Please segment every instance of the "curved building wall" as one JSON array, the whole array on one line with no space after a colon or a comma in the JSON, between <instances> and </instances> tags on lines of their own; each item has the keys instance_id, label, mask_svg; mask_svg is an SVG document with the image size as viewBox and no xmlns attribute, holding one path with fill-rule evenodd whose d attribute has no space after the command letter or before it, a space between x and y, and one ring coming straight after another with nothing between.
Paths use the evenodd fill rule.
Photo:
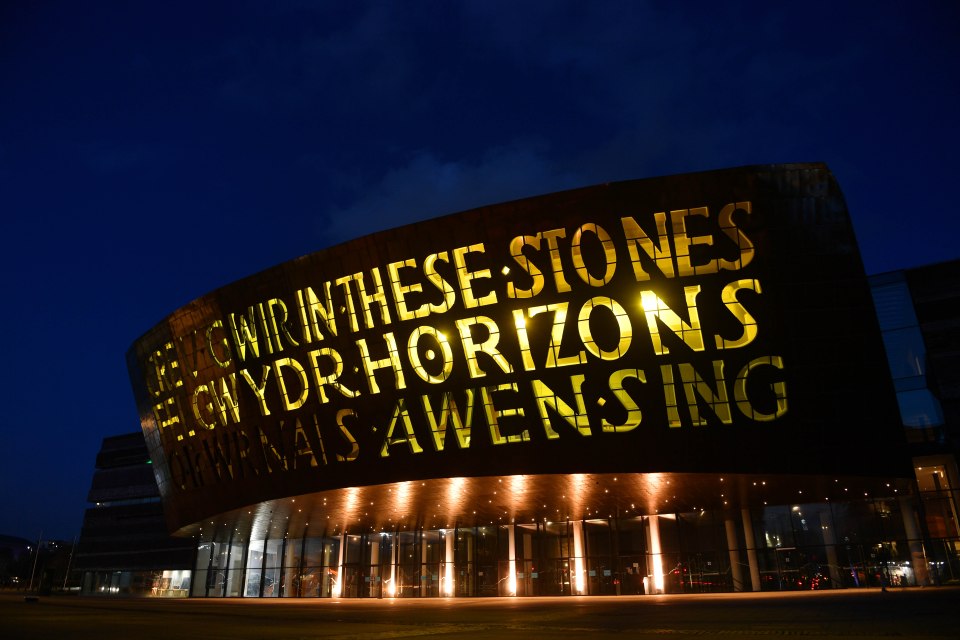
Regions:
<instances>
[{"instance_id":1,"label":"curved building wall","mask_svg":"<svg viewBox=\"0 0 960 640\"><path fill-rule=\"evenodd\" d=\"M138 340L128 353L128 366L171 531L229 545L231 540L310 539L320 522L346 554L346 531L454 530L528 518L536 522L664 513L787 504L807 496L891 495L911 473L871 300L842 194L830 171L822 164L761 166L608 184L476 209L360 238L295 260L219 289L181 308ZM570 545L584 547L583 532L567 535Z\"/></svg>"}]
</instances>

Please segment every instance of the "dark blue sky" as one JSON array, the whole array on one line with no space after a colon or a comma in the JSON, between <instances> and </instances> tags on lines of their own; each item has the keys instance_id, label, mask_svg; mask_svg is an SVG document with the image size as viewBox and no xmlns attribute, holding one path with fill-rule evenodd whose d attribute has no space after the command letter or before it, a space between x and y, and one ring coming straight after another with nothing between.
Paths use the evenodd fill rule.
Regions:
<instances>
[{"instance_id":1,"label":"dark blue sky","mask_svg":"<svg viewBox=\"0 0 960 640\"><path fill-rule=\"evenodd\" d=\"M957 2L467 2L9 2L0 3L0 199L3 276L0 479L0 534L70 538L78 533L100 438L140 428L123 358L132 341L168 314L199 295L275 264L369 232L480 205L602 182L759 163L826 161L844 189L869 273L957 258L958 217L954 209L960 144L960 44Z\"/></svg>"}]
</instances>

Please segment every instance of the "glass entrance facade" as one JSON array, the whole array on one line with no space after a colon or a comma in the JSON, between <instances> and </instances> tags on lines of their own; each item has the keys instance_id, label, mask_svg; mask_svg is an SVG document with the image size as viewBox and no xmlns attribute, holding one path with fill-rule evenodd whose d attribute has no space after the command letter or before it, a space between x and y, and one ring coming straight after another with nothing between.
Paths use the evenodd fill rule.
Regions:
<instances>
[{"instance_id":1,"label":"glass entrance facade","mask_svg":"<svg viewBox=\"0 0 960 640\"><path fill-rule=\"evenodd\" d=\"M759 509L707 510L557 522L546 520L448 528L355 533L245 541L200 541L192 593L193 597L392 598L598 595L602 596L749 591L784 591L935 584L960 577L955 516L943 513L943 497L924 491L922 503L914 497L890 497L849 501L770 505ZM952 533L941 529L949 521Z\"/></svg>"}]
</instances>

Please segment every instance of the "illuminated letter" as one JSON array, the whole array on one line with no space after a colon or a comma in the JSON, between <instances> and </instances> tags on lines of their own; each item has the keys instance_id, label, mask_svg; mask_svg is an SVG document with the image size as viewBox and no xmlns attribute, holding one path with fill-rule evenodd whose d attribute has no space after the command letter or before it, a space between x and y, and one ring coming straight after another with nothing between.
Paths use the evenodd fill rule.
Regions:
<instances>
[{"instance_id":1,"label":"illuminated letter","mask_svg":"<svg viewBox=\"0 0 960 640\"><path fill-rule=\"evenodd\" d=\"M617 260L615 247L608 233L601 227L593 223L586 223L577 229L572 239L571 255L575 270L583 282L594 287L600 287L610 282L615 272ZM603 278L598 279L593 277L587 269L583 259L580 246L583 232L593 232L600 241L604 252L606 266Z\"/></svg>"},{"instance_id":2,"label":"illuminated letter","mask_svg":"<svg viewBox=\"0 0 960 640\"><path fill-rule=\"evenodd\" d=\"M693 426L705 426L707 421L700 417L697 394L703 399L723 424L732 424L732 418L723 374L724 362L716 359L713 364L716 391L704 380L700 376L691 364L681 362L678 366Z\"/></svg>"},{"instance_id":3,"label":"illuminated letter","mask_svg":"<svg viewBox=\"0 0 960 640\"><path fill-rule=\"evenodd\" d=\"M435 270L435 263L439 260L449 264L449 260L447 252L441 252L437 254L432 254L426 257L423 267L426 278L433 286L443 294L443 304L430 304L429 309L430 313L445 313L454 305L456 298L456 290Z\"/></svg>"},{"instance_id":4,"label":"illuminated letter","mask_svg":"<svg viewBox=\"0 0 960 640\"><path fill-rule=\"evenodd\" d=\"M352 391L337 380L343 372L343 360L336 350L329 348L309 351L308 356L311 360L315 381L322 403L327 403L328 399L323 386L328 385L332 387L344 396L348 398L354 398L360 396L360 390ZM330 359L334 364L334 369L333 373L326 375L321 375L318 361L320 357L325 357Z\"/></svg>"},{"instance_id":5,"label":"illuminated letter","mask_svg":"<svg viewBox=\"0 0 960 640\"><path fill-rule=\"evenodd\" d=\"M216 364L222 368L226 368L231 363L229 342L225 336L221 341L226 359L222 360L218 357L213 344L212 334L215 329L223 329L223 325L222 321L218 319L213 322L206 330L206 344L212 358Z\"/></svg>"},{"instance_id":6,"label":"illuminated letter","mask_svg":"<svg viewBox=\"0 0 960 640\"><path fill-rule=\"evenodd\" d=\"M541 233L534 236L518 236L513 238L510 243L510 250L511 256L520 268L532 278L532 284L530 289L524 290L517 289L513 281L507 282L507 297L512 298L528 298L536 296L543 290L544 280L542 273L522 252L523 246L528 245L539 251L541 242Z\"/></svg>"},{"instance_id":7,"label":"illuminated letter","mask_svg":"<svg viewBox=\"0 0 960 640\"><path fill-rule=\"evenodd\" d=\"M465 255L469 253L485 253L485 246L481 243L459 248L453 250L455 264L462 297L465 308L472 308L497 303L496 292L492 290L486 295L478 299L474 297L471 286L471 281L478 278L483 278L487 279L491 277L489 268L472 271L467 270Z\"/></svg>"},{"instance_id":8,"label":"illuminated letter","mask_svg":"<svg viewBox=\"0 0 960 640\"><path fill-rule=\"evenodd\" d=\"M351 446L351 451L345 456L339 454L335 455L338 462L348 462L356 460L359 455L359 447L356 440L348 429L345 423L345 419L349 416L357 417L352 409L340 409L337 414L337 421L340 432L343 437Z\"/></svg>"},{"instance_id":9,"label":"illuminated letter","mask_svg":"<svg viewBox=\"0 0 960 640\"><path fill-rule=\"evenodd\" d=\"M681 427L672 366L670 365L661 365L660 368L663 381L663 386L667 416L668 425L672 428Z\"/></svg>"},{"instance_id":10,"label":"illuminated letter","mask_svg":"<svg viewBox=\"0 0 960 640\"><path fill-rule=\"evenodd\" d=\"M709 212L705 206L691 209L675 210L670 212L673 229L673 236L676 254L678 272L680 276L699 275L714 273L718 272L718 263L716 258L712 259L704 264L693 266L691 259L691 247L698 245L713 245L713 235L689 236L686 226L686 217L691 216L709 218Z\"/></svg>"},{"instance_id":11,"label":"illuminated letter","mask_svg":"<svg viewBox=\"0 0 960 640\"><path fill-rule=\"evenodd\" d=\"M570 425L576 428L582 436L591 436L589 418L583 401L582 390L584 375L578 374L570 377L574 395L574 401L577 408L576 412L552 390L539 380L532 380L532 386L545 433L548 439L556 439L561 436L551 427L547 410L548 406Z\"/></svg>"},{"instance_id":12,"label":"illuminated letter","mask_svg":"<svg viewBox=\"0 0 960 640\"><path fill-rule=\"evenodd\" d=\"M694 351L704 351L704 345L696 303L696 298L700 291L700 285L684 286L685 296L690 323L686 323L673 311L652 291L641 291L641 304L644 310L655 353L660 356L670 352L662 343L658 325L658 320L674 334L678 336Z\"/></svg>"},{"instance_id":13,"label":"illuminated letter","mask_svg":"<svg viewBox=\"0 0 960 640\"><path fill-rule=\"evenodd\" d=\"M745 416L759 422L766 422L775 420L785 414L787 410L787 400L784 381L774 382L771 386L776 403L775 413L769 414L764 414L756 411L752 406L747 395L747 378L754 369L761 366L770 366L783 371L783 359L779 356L766 356L756 358L743 367L739 373L735 384L734 395L738 407Z\"/></svg>"},{"instance_id":14,"label":"illuminated letter","mask_svg":"<svg viewBox=\"0 0 960 640\"><path fill-rule=\"evenodd\" d=\"M561 260L559 255L557 239L564 238L566 233L564 229L556 229L543 232L542 237L546 239L551 262L551 267L554 276L557 293L570 292L571 288L567 282L563 273Z\"/></svg>"},{"instance_id":15,"label":"illuminated letter","mask_svg":"<svg viewBox=\"0 0 960 640\"><path fill-rule=\"evenodd\" d=\"M732 349L746 346L756 338L758 331L758 325L753 317L737 300L736 295L739 290L749 289L760 295L761 291L759 281L755 279L741 279L726 285L722 291L721 297L723 302L734 317L741 323L743 330L741 336L733 340L725 340L719 335L715 336L716 345L717 349Z\"/></svg>"},{"instance_id":16,"label":"illuminated letter","mask_svg":"<svg viewBox=\"0 0 960 640\"><path fill-rule=\"evenodd\" d=\"M335 281L336 286L341 286L344 293L346 307L341 307L341 312L347 311L351 331L354 332L358 331L359 327L356 310L350 285L351 281L360 276L360 274L355 274L348 276L343 276Z\"/></svg>"},{"instance_id":17,"label":"illuminated letter","mask_svg":"<svg viewBox=\"0 0 960 640\"><path fill-rule=\"evenodd\" d=\"M649 280L650 276L641 266L639 246L666 278L674 278L674 269L666 225L666 216L664 212L654 213L654 218L657 228L658 240L656 244L651 239L632 217L623 217L621 221L635 277L638 282Z\"/></svg>"},{"instance_id":18,"label":"illuminated letter","mask_svg":"<svg viewBox=\"0 0 960 640\"><path fill-rule=\"evenodd\" d=\"M304 342L308 344L315 340L320 341L325 339L320 329L322 325L331 336L336 336L337 332L330 281L326 281L324 285L326 297L326 306L322 305L311 286L297 291L297 297L301 321L303 328Z\"/></svg>"},{"instance_id":19,"label":"illuminated letter","mask_svg":"<svg viewBox=\"0 0 960 640\"><path fill-rule=\"evenodd\" d=\"M426 306L422 304L412 311L408 310L404 297L407 293L417 293L422 292L422 285L418 283L403 286L400 282L399 270L402 268L416 268L416 262L413 258L402 261L389 263L387 267L390 279L391 287L396 304L398 317L401 321L421 318L429 315L430 311Z\"/></svg>"},{"instance_id":20,"label":"illuminated letter","mask_svg":"<svg viewBox=\"0 0 960 640\"><path fill-rule=\"evenodd\" d=\"M262 371L261 382L259 387L246 369L241 370L241 374L255 394L259 402L259 408L262 416L266 416L270 415L270 411L266 404L265 395L266 382L270 372L270 366L262 366Z\"/></svg>"},{"instance_id":21,"label":"illuminated letter","mask_svg":"<svg viewBox=\"0 0 960 640\"><path fill-rule=\"evenodd\" d=\"M642 383L646 382L644 371L637 369L625 369L613 372L608 379L609 388L625 409L627 413L626 421L620 425L609 423L605 418L601 419L602 432L608 432L621 433L630 431L640 425L642 418L641 411L633 399L626 391L623 385L623 380L627 378L635 378Z\"/></svg>"},{"instance_id":22,"label":"illuminated letter","mask_svg":"<svg viewBox=\"0 0 960 640\"><path fill-rule=\"evenodd\" d=\"M523 310L516 308L513 312L515 328L516 328L519 347L525 370L530 371L534 370L535 366L530 349L529 339L526 328L526 317Z\"/></svg>"},{"instance_id":23,"label":"illuminated letter","mask_svg":"<svg viewBox=\"0 0 960 640\"><path fill-rule=\"evenodd\" d=\"M463 449L469 447L472 427L472 418L474 405L475 391L469 388L465 390L467 396L466 421L465 425L456 405L452 392L445 393L441 396L440 419L434 414L429 396L423 394L422 401L425 414L430 427L436 451L444 451L445 439L447 431L452 424L459 448Z\"/></svg>"},{"instance_id":24,"label":"illuminated letter","mask_svg":"<svg viewBox=\"0 0 960 640\"><path fill-rule=\"evenodd\" d=\"M567 301L562 302L529 308L528 313L530 317L546 312L554 312L554 321L551 334L551 340L548 347L548 357L545 367L549 368L583 364L587 362L587 356L583 350L574 355L561 357L560 353L568 305Z\"/></svg>"},{"instance_id":25,"label":"illuminated letter","mask_svg":"<svg viewBox=\"0 0 960 640\"><path fill-rule=\"evenodd\" d=\"M399 444L406 442L412 454L422 453L423 449L419 445L413 430L413 426L411 420L404 398L400 398L397 403L382 447L380 453L380 457L384 458L389 456L389 446ZM405 436L394 439L393 434L398 422L402 422Z\"/></svg>"},{"instance_id":26,"label":"illuminated letter","mask_svg":"<svg viewBox=\"0 0 960 640\"><path fill-rule=\"evenodd\" d=\"M399 390L405 388L405 381L395 337L392 332L386 332L383 336L387 344L388 352L388 357L375 361L371 360L370 353L365 339L358 339L356 343L361 353L362 362L368 381L371 394L378 394L380 390L374 375L375 371L381 368L392 367L395 379L395 388Z\"/></svg>"},{"instance_id":27,"label":"illuminated letter","mask_svg":"<svg viewBox=\"0 0 960 640\"><path fill-rule=\"evenodd\" d=\"M471 377L476 378L487 375L479 366L476 355L481 352L489 355L504 373L512 373L512 367L496 348L499 341L499 330L494 320L485 316L478 316L470 318L460 319L456 321ZM474 342L470 331L471 326L484 326L488 332L487 338L478 344Z\"/></svg>"},{"instance_id":28,"label":"illuminated letter","mask_svg":"<svg viewBox=\"0 0 960 640\"><path fill-rule=\"evenodd\" d=\"M205 394L209 396L209 392L208 385L199 385L195 388L192 399L192 408L194 417L199 424L206 429L211 430L215 428L215 422L206 422L201 414L200 407L200 402L198 398L201 393ZM213 409L213 405L211 401L207 401L204 407L207 412L212 414Z\"/></svg>"},{"instance_id":29,"label":"illuminated letter","mask_svg":"<svg viewBox=\"0 0 960 640\"><path fill-rule=\"evenodd\" d=\"M248 307L247 316L240 314L230 313L229 319L235 346L235 350L238 355L241 362L246 361L246 346L250 346L254 358L259 357L259 352L255 321L255 307ZM239 317L239 327L236 321Z\"/></svg>"},{"instance_id":30,"label":"illuminated letter","mask_svg":"<svg viewBox=\"0 0 960 640\"><path fill-rule=\"evenodd\" d=\"M497 445L508 443L525 442L530 440L529 432L526 428L519 434L512 434L505 437L501 433L499 425L499 417L524 416L524 408L518 408L497 410L493 402L492 393L509 391L518 392L517 383L505 383L494 387L481 387L481 395L484 411L489 427L492 444Z\"/></svg>"},{"instance_id":31,"label":"illuminated letter","mask_svg":"<svg viewBox=\"0 0 960 640\"><path fill-rule=\"evenodd\" d=\"M273 363L274 372L278 382L280 393L284 403L285 411L291 411L300 408L307 400L309 389L307 375L302 365L297 361L291 358L281 358ZM301 389L300 396L295 400L291 401L286 383L281 372L281 367L287 367L295 371L298 378Z\"/></svg>"},{"instance_id":32,"label":"illuminated letter","mask_svg":"<svg viewBox=\"0 0 960 640\"><path fill-rule=\"evenodd\" d=\"M744 211L748 214L752 214L751 202L747 201L728 204L723 208L718 216L721 231L739 247L740 253L738 260L730 261L719 259L719 268L725 270L736 270L746 267L752 260L754 256L754 245L750 240L736 225L733 221L733 214L738 210Z\"/></svg>"},{"instance_id":33,"label":"illuminated letter","mask_svg":"<svg viewBox=\"0 0 960 640\"><path fill-rule=\"evenodd\" d=\"M364 313L364 318L367 328L374 327L373 316L370 308L372 303L378 303L380 311L380 319L383 325L387 325L391 323L391 319L387 303L385 291L380 273L378 268L374 267L370 272L374 283L374 294L367 295L364 283L363 273L356 274L355 281L357 284Z\"/></svg>"},{"instance_id":34,"label":"illuminated letter","mask_svg":"<svg viewBox=\"0 0 960 640\"><path fill-rule=\"evenodd\" d=\"M446 380L452 372L453 364L453 356L451 347L444 334L430 326L420 326L413 331L408 340L408 356L415 372L423 380L431 384L438 384ZM421 335L432 335L439 345L442 358L440 375L434 376L423 367L419 356L418 345ZM427 360L433 360L436 356L436 352L432 349L428 348L425 355Z\"/></svg>"},{"instance_id":35,"label":"illuminated letter","mask_svg":"<svg viewBox=\"0 0 960 640\"><path fill-rule=\"evenodd\" d=\"M625 310L617 301L607 297L598 296L587 301L581 309L578 316L578 330L582 343L591 354L604 360L616 360L626 354L632 341L632 326ZM590 327L589 318L596 307L606 307L612 312L617 323L619 332L619 342L613 351L603 351L593 338Z\"/></svg>"}]
</instances>

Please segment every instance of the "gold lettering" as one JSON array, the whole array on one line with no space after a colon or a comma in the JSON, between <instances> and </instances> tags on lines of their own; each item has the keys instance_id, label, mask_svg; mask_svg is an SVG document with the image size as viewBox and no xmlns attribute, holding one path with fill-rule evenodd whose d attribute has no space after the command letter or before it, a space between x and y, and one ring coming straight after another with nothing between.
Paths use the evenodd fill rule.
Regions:
<instances>
[{"instance_id":1,"label":"gold lettering","mask_svg":"<svg viewBox=\"0 0 960 640\"><path fill-rule=\"evenodd\" d=\"M354 437L347 427L345 421L347 417L351 416L356 418L355 412L351 409L340 409L337 414L337 422L341 436L351 445L351 450L346 456L339 454L335 455L338 462L350 462L356 460L359 456L359 445Z\"/></svg>"},{"instance_id":2,"label":"gold lettering","mask_svg":"<svg viewBox=\"0 0 960 640\"><path fill-rule=\"evenodd\" d=\"M313 350L308 353L312 366L315 381L322 404L329 401L324 388L328 384L346 398L354 398L360 396L360 391L351 390L338 381L343 371L343 360L337 351L331 348L322 348L324 349ZM322 376L318 360L322 357L329 358L334 364L334 372Z\"/></svg>"},{"instance_id":3,"label":"gold lettering","mask_svg":"<svg viewBox=\"0 0 960 640\"><path fill-rule=\"evenodd\" d=\"M611 391L627 412L627 417L623 424L615 425L602 418L601 422L602 432L619 433L629 432L639 426L642 420L642 412L637 404L624 388L623 381L628 378L635 378L642 383L646 383L644 371L637 369L625 369L613 372L608 379L608 384Z\"/></svg>"},{"instance_id":4,"label":"gold lettering","mask_svg":"<svg viewBox=\"0 0 960 640\"><path fill-rule=\"evenodd\" d=\"M700 416L697 396L703 399L723 424L732 424L732 419L723 372L724 362L716 359L713 363L715 389L709 385L689 363L680 363L678 366L693 426L706 426L708 421Z\"/></svg>"},{"instance_id":5,"label":"gold lettering","mask_svg":"<svg viewBox=\"0 0 960 640\"><path fill-rule=\"evenodd\" d=\"M255 307L252 306L247 309L247 316L240 314L233 313L229 314L229 319L236 352L241 362L247 361L247 347L249 346L254 358L259 357L259 350L255 319Z\"/></svg>"},{"instance_id":6,"label":"gold lettering","mask_svg":"<svg viewBox=\"0 0 960 640\"><path fill-rule=\"evenodd\" d=\"M714 336L717 349L730 349L739 348L747 345L755 339L758 333L758 326L755 319L737 299L737 292L744 289L753 290L757 295L761 293L760 282L755 279L741 279L726 285L722 290L721 298L730 313L739 321L743 328L743 333L737 338L733 340L726 340L719 335Z\"/></svg>"},{"instance_id":7,"label":"gold lettering","mask_svg":"<svg viewBox=\"0 0 960 640\"><path fill-rule=\"evenodd\" d=\"M752 214L752 207L750 201L727 204L718 215L718 221L721 231L737 245L740 251L738 259L731 261L719 258L719 268L723 270L735 270L744 268L752 261L755 251L753 243L736 225L733 220L733 214L738 210L745 211L748 215Z\"/></svg>"},{"instance_id":8,"label":"gold lettering","mask_svg":"<svg viewBox=\"0 0 960 640\"><path fill-rule=\"evenodd\" d=\"M677 428L682 426L679 415L678 404L672 366L668 364L660 366L661 374L663 381L663 388L667 413L667 421L670 428Z\"/></svg>"},{"instance_id":9,"label":"gold lettering","mask_svg":"<svg viewBox=\"0 0 960 640\"><path fill-rule=\"evenodd\" d=\"M659 331L658 320L671 332L681 338L685 344L695 351L701 351L705 350L696 302L696 298L700 291L700 285L684 286L684 291L688 314L690 320L689 324L681 318L658 296L652 291L641 291L641 304L643 308L656 355L663 355L669 353L669 349L663 345Z\"/></svg>"},{"instance_id":10,"label":"gold lettering","mask_svg":"<svg viewBox=\"0 0 960 640\"><path fill-rule=\"evenodd\" d=\"M566 237L566 231L563 229L555 229L539 234L546 240L556 287L558 293L569 292L571 289L565 278L560 257L557 239Z\"/></svg>"},{"instance_id":11,"label":"gold lettering","mask_svg":"<svg viewBox=\"0 0 960 640\"><path fill-rule=\"evenodd\" d=\"M394 373L395 389L399 390L406 388L405 381L396 341L393 332L384 332L383 337L386 342L388 351L387 357L377 360L372 360L366 339L358 339L356 343L361 353L361 358L371 394L378 394L380 390L374 374L380 368L392 368Z\"/></svg>"},{"instance_id":12,"label":"gold lettering","mask_svg":"<svg viewBox=\"0 0 960 640\"><path fill-rule=\"evenodd\" d=\"M557 413L565 421L572 426L583 436L590 436L589 416L586 411L582 393L582 387L585 375L577 374L570 377L576 407L576 411L552 390L539 380L532 380L532 386L544 430L548 439L556 439L561 436L552 428L547 410L548 407Z\"/></svg>"},{"instance_id":13,"label":"gold lettering","mask_svg":"<svg viewBox=\"0 0 960 640\"><path fill-rule=\"evenodd\" d=\"M385 458L389 456L389 446L398 444L407 443L411 453L416 454L424 452L422 448L417 441L405 399L401 397L397 402L385 439L380 452L380 457ZM404 431L403 436L394 439L393 435L398 423L401 423Z\"/></svg>"},{"instance_id":14,"label":"gold lettering","mask_svg":"<svg viewBox=\"0 0 960 640\"><path fill-rule=\"evenodd\" d=\"M444 251L437 254L431 254L425 259L423 268L427 280L438 290L443 294L443 304L430 304L429 309L430 313L441 314L447 312L454 305L456 298L456 291L436 270L435 265L438 260L443 262L449 264L448 253Z\"/></svg>"},{"instance_id":15,"label":"gold lettering","mask_svg":"<svg viewBox=\"0 0 960 640\"><path fill-rule=\"evenodd\" d=\"M481 398L491 437L492 444L497 445L509 443L526 442L530 440L529 430L525 429L519 434L503 435L500 429L499 417L525 416L523 407L498 410L494 404L492 394L497 392L518 391L516 382L502 384L492 387L481 387Z\"/></svg>"},{"instance_id":16,"label":"gold lettering","mask_svg":"<svg viewBox=\"0 0 960 640\"><path fill-rule=\"evenodd\" d=\"M783 360L781 356L764 356L756 358L745 365L738 374L734 390L734 396L739 410L747 417L760 422L767 422L775 420L785 414L788 408L785 385L784 381L777 381L771 384L776 406L774 413L766 414L756 411L750 402L747 393L747 378L754 369L764 366L770 366L783 371Z\"/></svg>"},{"instance_id":17,"label":"gold lettering","mask_svg":"<svg viewBox=\"0 0 960 640\"><path fill-rule=\"evenodd\" d=\"M607 297L599 296L590 299L581 307L578 317L578 330L582 343L591 354L604 360L612 361L618 359L627 353L632 341L632 326L625 309L616 301ZM594 340L590 326L590 317L594 309L599 307L604 307L610 310L618 324L619 338L617 346L612 351L604 351Z\"/></svg>"},{"instance_id":18,"label":"gold lettering","mask_svg":"<svg viewBox=\"0 0 960 640\"><path fill-rule=\"evenodd\" d=\"M530 246L539 251L541 243L541 233L534 236L517 236L512 239L509 245L511 256L518 266L532 278L532 284L530 289L517 289L513 281L507 282L507 297L512 298L530 298L536 296L542 291L544 284L544 278L540 269L522 253L523 246Z\"/></svg>"},{"instance_id":19,"label":"gold lettering","mask_svg":"<svg viewBox=\"0 0 960 640\"><path fill-rule=\"evenodd\" d=\"M409 293L420 293L423 289L421 283L415 283L408 285L401 284L399 273L400 269L415 269L417 265L413 258L398 262L393 262L387 265L391 288L396 304L398 317L402 321L415 319L424 317L430 314L430 310L422 304L411 312L408 308L404 296Z\"/></svg>"},{"instance_id":20,"label":"gold lettering","mask_svg":"<svg viewBox=\"0 0 960 640\"><path fill-rule=\"evenodd\" d=\"M575 270L582 281L593 287L599 287L605 285L611 281L614 275L617 264L616 249L608 233L601 227L593 223L586 223L577 229L572 239L571 255ZM604 274L602 278L594 278L589 272L584 262L581 247L582 237L585 232L593 233L599 240L603 249L606 265Z\"/></svg>"},{"instance_id":21,"label":"gold lettering","mask_svg":"<svg viewBox=\"0 0 960 640\"><path fill-rule=\"evenodd\" d=\"M251 388L258 400L260 412L262 416L266 416L270 415L270 411L266 404L265 393L267 379L271 370L270 365L264 365L262 369L261 383L258 385L254 380L250 374L246 369L241 370L241 375Z\"/></svg>"},{"instance_id":22,"label":"gold lettering","mask_svg":"<svg viewBox=\"0 0 960 640\"><path fill-rule=\"evenodd\" d=\"M308 344L314 341L322 341L324 337L321 327L332 336L337 336L337 330L330 281L325 281L324 286L326 301L323 305L311 286L297 291L297 297L300 317L303 328L304 343Z\"/></svg>"},{"instance_id":23,"label":"gold lettering","mask_svg":"<svg viewBox=\"0 0 960 640\"><path fill-rule=\"evenodd\" d=\"M635 277L638 282L649 280L651 276L642 266L639 249L642 249L648 258L665 277L671 278L675 276L673 263L666 223L666 216L664 212L654 213L654 218L657 228L657 242L655 243L638 224L633 217L622 217L621 221Z\"/></svg>"},{"instance_id":24,"label":"gold lettering","mask_svg":"<svg viewBox=\"0 0 960 640\"><path fill-rule=\"evenodd\" d=\"M367 328L372 328L374 324L371 308L372 303L377 303L380 311L380 319L383 325L389 325L391 321L385 290L378 267L374 267L370 272L373 281L374 293L367 295L366 288L364 282L363 273L355 274L355 281L358 287L361 303L363 305L364 317Z\"/></svg>"},{"instance_id":25,"label":"gold lettering","mask_svg":"<svg viewBox=\"0 0 960 640\"><path fill-rule=\"evenodd\" d=\"M226 337L221 338L221 343L225 358L221 360L215 350L212 336L214 329L223 329L223 324L221 320L217 319L207 327L205 335L207 347L212 358L217 365L222 368L226 368L231 362L229 342Z\"/></svg>"},{"instance_id":26,"label":"gold lettering","mask_svg":"<svg viewBox=\"0 0 960 640\"><path fill-rule=\"evenodd\" d=\"M451 346L443 333L430 326L420 326L413 331L408 340L408 357L414 368L415 373L423 380L431 384L439 384L446 380L452 372L453 364L453 356ZM420 359L418 347L420 338L424 335L431 335L439 345L440 354L442 358L440 367L441 371L438 375L433 375L424 368ZM425 355L427 360L433 360L438 355L434 349L428 348Z\"/></svg>"},{"instance_id":27,"label":"gold lettering","mask_svg":"<svg viewBox=\"0 0 960 640\"><path fill-rule=\"evenodd\" d=\"M307 399L309 388L307 375L305 370L299 362L291 358L282 358L277 360L273 363L274 373L277 380L286 411L292 411L301 408ZM300 396L295 400L291 400L286 381L281 372L281 367L286 367L294 371L299 382L300 390Z\"/></svg>"},{"instance_id":28,"label":"gold lettering","mask_svg":"<svg viewBox=\"0 0 960 640\"><path fill-rule=\"evenodd\" d=\"M465 390L467 398L466 415L466 423L462 418L458 409L452 392L447 392L441 395L441 406L439 412L439 422L432 408L429 396L423 395L421 399L426 417L431 431L436 452L444 450L446 434L452 425L459 449L469 448L472 428L472 419L475 397L475 391L469 388Z\"/></svg>"},{"instance_id":29,"label":"gold lettering","mask_svg":"<svg viewBox=\"0 0 960 640\"><path fill-rule=\"evenodd\" d=\"M460 319L456 321L471 378L485 377L486 372L480 368L477 357L477 353L483 353L489 356L504 373L512 373L513 368L496 348L500 335L499 330L494 320L485 316L476 316L476 317ZM487 329L488 334L485 340L478 343L474 341L471 331L472 326L480 326Z\"/></svg>"},{"instance_id":30,"label":"gold lettering","mask_svg":"<svg viewBox=\"0 0 960 640\"><path fill-rule=\"evenodd\" d=\"M567 301L529 308L527 314L531 317L546 312L554 312L554 321L551 333L551 340L548 347L548 357L545 367L549 368L583 364L587 362L587 357L585 351L579 351L576 355L560 356L565 323L567 312L568 302Z\"/></svg>"},{"instance_id":31,"label":"gold lettering","mask_svg":"<svg viewBox=\"0 0 960 640\"><path fill-rule=\"evenodd\" d=\"M485 253L484 244L480 243L453 249L454 260L462 297L465 308L473 308L490 304L495 304L497 301L496 292L492 290L487 294L478 299L473 294L471 282L475 279L489 279L491 274L489 269L482 269L471 271L466 267L466 255L470 253Z\"/></svg>"}]
</instances>

